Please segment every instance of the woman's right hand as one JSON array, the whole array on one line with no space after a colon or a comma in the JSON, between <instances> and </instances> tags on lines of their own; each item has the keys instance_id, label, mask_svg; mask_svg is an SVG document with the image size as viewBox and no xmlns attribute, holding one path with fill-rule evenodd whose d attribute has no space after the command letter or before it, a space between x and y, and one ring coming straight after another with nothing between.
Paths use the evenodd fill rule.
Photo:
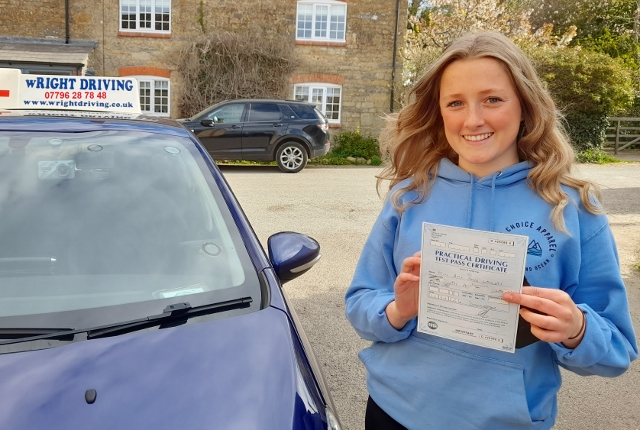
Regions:
<instances>
[{"instance_id":1,"label":"woman's right hand","mask_svg":"<svg viewBox=\"0 0 640 430\"><path fill-rule=\"evenodd\" d=\"M391 325L398 330L402 329L409 321L418 316L419 294L419 278L421 262L421 254L418 252L411 257L406 258L403 262L401 272L396 279L394 286L394 290L395 300L390 303L385 310L388 319Z\"/></svg>"}]
</instances>

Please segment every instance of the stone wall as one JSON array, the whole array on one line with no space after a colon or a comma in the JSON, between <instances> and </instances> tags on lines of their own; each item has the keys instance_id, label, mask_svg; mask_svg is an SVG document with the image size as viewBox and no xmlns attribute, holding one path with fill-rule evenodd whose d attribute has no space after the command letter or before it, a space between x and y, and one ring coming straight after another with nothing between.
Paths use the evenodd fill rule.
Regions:
<instances>
[{"instance_id":1,"label":"stone wall","mask_svg":"<svg viewBox=\"0 0 640 430\"><path fill-rule=\"evenodd\" d=\"M176 103L184 84L173 60L177 51L191 40L204 34L221 31L279 33L287 37L297 60L294 76L331 75L343 80L341 130L354 130L359 126L364 133L377 134L381 124L381 117L389 111L396 10L396 2L389 0L347 0L346 44L308 43L295 42L296 0L172 0L171 17L171 34L163 37L151 37L147 35L127 35L119 31L119 0L70 0L70 39L96 41L100 44L90 55L88 69L94 71L96 75L117 76L120 69L128 67L153 67L171 70L171 117L181 117ZM44 38L52 37L65 38L64 0L0 0L0 36ZM400 34L404 28L407 0L400 0ZM293 97L294 80L292 76L290 97ZM399 61L396 76L400 76ZM399 45L403 38L399 34Z\"/></svg>"},{"instance_id":2,"label":"stone wall","mask_svg":"<svg viewBox=\"0 0 640 430\"><path fill-rule=\"evenodd\" d=\"M65 0L0 0L0 36L19 37L46 38L54 38L65 39Z\"/></svg>"}]
</instances>

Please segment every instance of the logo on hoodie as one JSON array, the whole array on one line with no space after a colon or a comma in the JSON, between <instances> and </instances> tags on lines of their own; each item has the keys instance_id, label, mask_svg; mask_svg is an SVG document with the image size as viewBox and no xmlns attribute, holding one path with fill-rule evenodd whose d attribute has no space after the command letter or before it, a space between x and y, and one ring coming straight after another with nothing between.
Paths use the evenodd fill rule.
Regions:
<instances>
[{"instance_id":1,"label":"logo on hoodie","mask_svg":"<svg viewBox=\"0 0 640 430\"><path fill-rule=\"evenodd\" d=\"M527 253L531 255L540 256L542 255L542 249L540 245L537 241L533 240L531 240L530 244L529 242Z\"/></svg>"},{"instance_id":2,"label":"logo on hoodie","mask_svg":"<svg viewBox=\"0 0 640 430\"><path fill-rule=\"evenodd\" d=\"M553 233L554 229L550 226L546 226L533 221L520 221L509 225L505 227L506 232L528 236L529 242L527 252L527 264L526 271L533 271L540 270L547 266L555 256L557 249L557 244L556 239Z\"/></svg>"}]
</instances>

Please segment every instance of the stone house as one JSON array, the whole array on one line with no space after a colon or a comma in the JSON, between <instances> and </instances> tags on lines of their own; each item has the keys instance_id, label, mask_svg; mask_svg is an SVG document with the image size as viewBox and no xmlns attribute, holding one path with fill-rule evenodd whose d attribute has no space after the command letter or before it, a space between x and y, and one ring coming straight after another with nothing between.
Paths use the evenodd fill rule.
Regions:
<instances>
[{"instance_id":1,"label":"stone house","mask_svg":"<svg viewBox=\"0 0 640 430\"><path fill-rule=\"evenodd\" d=\"M190 84L182 80L179 70L172 69L169 57L176 48L211 29L231 31L276 31L287 36L296 59L296 67L290 79L290 98L303 99L316 103L329 119L332 126L343 130L353 130L359 127L365 132L377 135L383 115L393 109L393 83L401 77L401 63L396 52L401 45L408 0L92 0L0 0L0 67L20 68L25 73L48 74L82 74L102 76L134 76L139 80L142 109L149 114L177 118L183 116L176 103L182 87Z\"/></svg>"}]
</instances>

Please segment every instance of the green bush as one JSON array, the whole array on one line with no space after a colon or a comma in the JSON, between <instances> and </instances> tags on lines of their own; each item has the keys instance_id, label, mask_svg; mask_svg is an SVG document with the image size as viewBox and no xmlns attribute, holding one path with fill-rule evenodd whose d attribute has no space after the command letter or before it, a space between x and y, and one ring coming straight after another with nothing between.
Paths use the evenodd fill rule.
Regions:
<instances>
[{"instance_id":1,"label":"green bush","mask_svg":"<svg viewBox=\"0 0 640 430\"><path fill-rule=\"evenodd\" d=\"M357 132L351 131L348 131L337 134L332 140L333 146L329 156L333 158L335 157L344 158L349 157L371 159L375 156L380 157L380 153L378 140L376 138L369 136L364 136Z\"/></svg>"},{"instance_id":2,"label":"green bush","mask_svg":"<svg viewBox=\"0 0 640 430\"><path fill-rule=\"evenodd\" d=\"M572 143L578 152L591 148L601 148L604 142L607 117L619 115L627 111L633 106L635 94L634 70L620 58L613 58L603 53L592 52L585 49L575 48L557 48L544 46L542 47L524 47L532 59L539 75L546 84L557 105L565 114Z\"/></svg>"},{"instance_id":3,"label":"green bush","mask_svg":"<svg viewBox=\"0 0 640 430\"><path fill-rule=\"evenodd\" d=\"M606 140L606 129L609 125L607 117L601 113L591 112L578 112L568 111L565 117L566 121L566 127L571 139L571 142L576 151L580 152L585 151L600 149Z\"/></svg>"}]
</instances>

